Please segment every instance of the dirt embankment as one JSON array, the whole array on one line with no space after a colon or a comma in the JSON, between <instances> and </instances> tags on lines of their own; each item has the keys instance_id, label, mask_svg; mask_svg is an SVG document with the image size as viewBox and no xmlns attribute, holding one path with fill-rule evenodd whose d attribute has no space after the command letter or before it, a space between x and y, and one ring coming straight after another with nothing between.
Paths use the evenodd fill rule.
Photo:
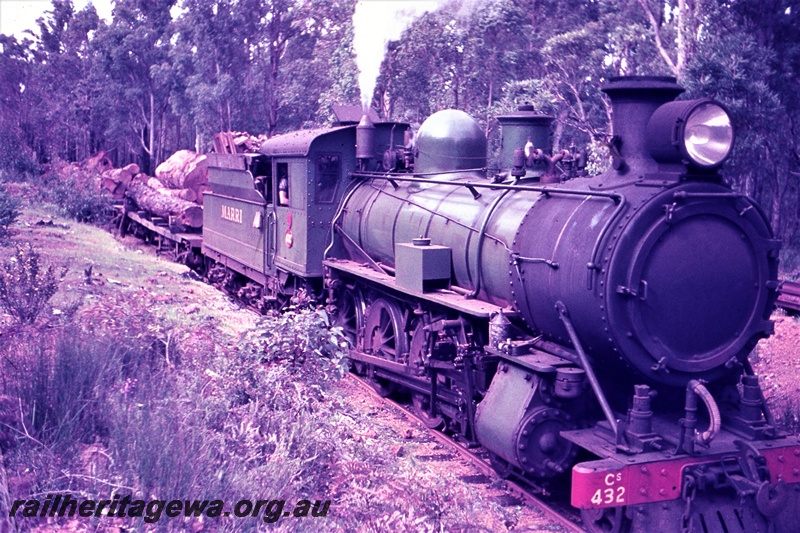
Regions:
<instances>
[{"instance_id":1,"label":"dirt embankment","mask_svg":"<svg viewBox=\"0 0 800 533\"><path fill-rule=\"evenodd\" d=\"M775 331L774 335L759 342L750 357L772 411L777 420L784 428L793 433L800 431L800 317L788 315L781 310L773 312L772 318L775 322Z\"/></svg>"}]
</instances>

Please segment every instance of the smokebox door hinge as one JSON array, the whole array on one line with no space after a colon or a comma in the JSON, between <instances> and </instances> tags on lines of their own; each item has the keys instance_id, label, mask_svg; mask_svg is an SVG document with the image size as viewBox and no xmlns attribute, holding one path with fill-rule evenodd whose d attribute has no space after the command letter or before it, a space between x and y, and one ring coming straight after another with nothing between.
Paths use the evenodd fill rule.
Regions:
<instances>
[{"instance_id":1,"label":"smokebox door hinge","mask_svg":"<svg viewBox=\"0 0 800 533\"><path fill-rule=\"evenodd\" d=\"M645 280L640 280L638 289L634 289L622 285L618 285L616 289L616 293L626 296L637 297L644 302L647 298L647 293L648 285Z\"/></svg>"}]
</instances>

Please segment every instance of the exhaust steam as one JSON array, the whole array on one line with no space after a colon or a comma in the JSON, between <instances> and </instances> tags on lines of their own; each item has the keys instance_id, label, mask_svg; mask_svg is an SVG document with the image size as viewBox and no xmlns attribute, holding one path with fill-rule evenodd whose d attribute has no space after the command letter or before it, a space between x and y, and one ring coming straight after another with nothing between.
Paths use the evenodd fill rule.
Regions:
<instances>
[{"instance_id":1,"label":"exhaust steam","mask_svg":"<svg viewBox=\"0 0 800 533\"><path fill-rule=\"evenodd\" d=\"M416 18L429 11L435 10L441 3L437 0L360 0L356 6L353 19L354 27L354 47L358 66L362 108L368 110L372 99L380 68L389 41L398 39L402 33Z\"/></svg>"}]
</instances>

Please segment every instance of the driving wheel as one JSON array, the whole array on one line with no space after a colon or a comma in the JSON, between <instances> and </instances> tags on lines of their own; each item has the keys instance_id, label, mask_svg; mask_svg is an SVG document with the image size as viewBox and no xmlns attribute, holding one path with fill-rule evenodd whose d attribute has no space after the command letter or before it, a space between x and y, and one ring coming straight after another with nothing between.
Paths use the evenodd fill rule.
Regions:
<instances>
[{"instance_id":1,"label":"driving wheel","mask_svg":"<svg viewBox=\"0 0 800 533\"><path fill-rule=\"evenodd\" d=\"M400 362L407 353L407 337L403 327L403 315L398 306L394 303L382 298L378 298L368 307L365 328L364 342L366 351L375 357L379 357L392 362ZM367 376L378 394L385 397L389 395L397 389L396 384L375 375L375 370L370 364L367 370Z\"/></svg>"},{"instance_id":2,"label":"driving wheel","mask_svg":"<svg viewBox=\"0 0 800 533\"><path fill-rule=\"evenodd\" d=\"M409 349L409 354L407 365L412 368L412 372L417 375L424 375L424 366L428 356L428 344L423 322L419 320L412 334ZM441 415L431 416L431 406L430 395L418 392L412 393L412 403L414 412L426 427L433 429L438 429L444 424L444 420Z\"/></svg>"},{"instance_id":3,"label":"driving wheel","mask_svg":"<svg viewBox=\"0 0 800 533\"><path fill-rule=\"evenodd\" d=\"M360 291L356 289L346 288L339 293L337 300L337 307L336 314L333 324L336 327L341 327L343 333L350 342L351 346L357 346L357 341L358 333L364 325L365 303Z\"/></svg>"}]
</instances>

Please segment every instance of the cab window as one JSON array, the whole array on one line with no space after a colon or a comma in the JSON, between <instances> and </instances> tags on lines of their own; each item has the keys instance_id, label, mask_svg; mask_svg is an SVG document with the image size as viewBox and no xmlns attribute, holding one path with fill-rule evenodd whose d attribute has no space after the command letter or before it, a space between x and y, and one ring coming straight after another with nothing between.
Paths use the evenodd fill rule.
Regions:
<instances>
[{"instance_id":1,"label":"cab window","mask_svg":"<svg viewBox=\"0 0 800 533\"><path fill-rule=\"evenodd\" d=\"M317 157L316 168L316 203L333 203L335 199L337 186L340 180L341 170L341 160L339 154L321 154Z\"/></svg>"},{"instance_id":2,"label":"cab window","mask_svg":"<svg viewBox=\"0 0 800 533\"><path fill-rule=\"evenodd\" d=\"M289 206L289 176L288 163L277 163L276 166L277 190L278 194L278 205L285 206Z\"/></svg>"}]
</instances>

